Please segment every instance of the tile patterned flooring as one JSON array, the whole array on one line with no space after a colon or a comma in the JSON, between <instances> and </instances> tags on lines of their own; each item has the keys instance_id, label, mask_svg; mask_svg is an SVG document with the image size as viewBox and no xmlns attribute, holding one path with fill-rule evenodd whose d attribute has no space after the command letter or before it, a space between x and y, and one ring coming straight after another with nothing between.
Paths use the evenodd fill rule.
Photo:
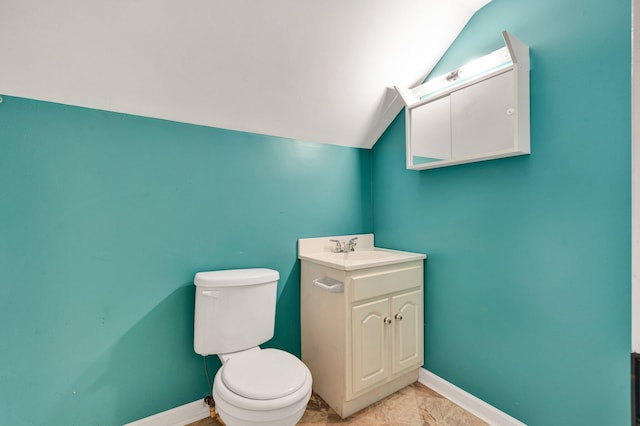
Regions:
<instances>
[{"instance_id":1,"label":"tile patterned flooring","mask_svg":"<svg viewBox=\"0 0 640 426\"><path fill-rule=\"evenodd\" d=\"M417 382L362 410L345 419L341 419L319 396L313 394L308 404L304 415L298 423L299 426L315 426L341 424L345 425L382 426L483 426L488 424L424 385ZM186 426L222 426L222 422L215 419L206 418Z\"/></svg>"}]
</instances>

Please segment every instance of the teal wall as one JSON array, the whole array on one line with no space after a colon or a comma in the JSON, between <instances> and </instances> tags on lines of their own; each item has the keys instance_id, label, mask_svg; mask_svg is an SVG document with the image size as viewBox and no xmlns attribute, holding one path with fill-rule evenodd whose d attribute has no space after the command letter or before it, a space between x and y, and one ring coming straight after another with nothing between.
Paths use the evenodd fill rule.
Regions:
<instances>
[{"instance_id":1,"label":"teal wall","mask_svg":"<svg viewBox=\"0 0 640 426\"><path fill-rule=\"evenodd\" d=\"M530 425L624 425L630 423L630 138L630 47L631 4L630 0L495 0L475 15L432 74L438 75L504 45L499 32L506 29L531 46L531 155L418 172L405 170L404 114L400 114L374 147L373 166L374 227L377 245L428 253L425 302L425 368Z\"/></svg>"},{"instance_id":2,"label":"teal wall","mask_svg":"<svg viewBox=\"0 0 640 426\"><path fill-rule=\"evenodd\" d=\"M200 270L262 266L281 272L275 336L268 344L299 354L299 267L295 257L297 238L375 231L377 245L428 253L425 300L426 368L530 425L618 425L629 424L630 264L630 1L617 0L494 0L473 18L433 73L442 73L502 46L500 31L507 29L531 46L531 155L419 172L404 170L404 114L400 114L371 151L321 145L8 97L0 105L0 407L3 424L114 425L140 418L201 398L206 391L201 358L192 352L193 274Z\"/></svg>"},{"instance_id":3,"label":"teal wall","mask_svg":"<svg viewBox=\"0 0 640 426\"><path fill-rule=\"evenodd\" d=\"M118 425L202 398L207 392L201 357L193 353L193 277L196 271L227 268L266 267L280 271L275 338L266 344L300 354L299 303L299 269L296 256L297 238L372 231L371 200L371 151L308 143L9 97L4 97L0 112L0 423L16 425ZM210 365L213 371L220 365L214 358Z\"/></svg>"}]
</instances>

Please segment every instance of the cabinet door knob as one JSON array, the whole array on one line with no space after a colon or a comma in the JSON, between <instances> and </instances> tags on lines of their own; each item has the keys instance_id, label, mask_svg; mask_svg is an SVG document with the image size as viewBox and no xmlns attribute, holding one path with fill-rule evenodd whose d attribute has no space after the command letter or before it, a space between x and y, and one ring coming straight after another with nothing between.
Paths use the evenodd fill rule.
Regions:
<instances>
[{"instance_id":1,"label":"cabinet door knob","mask_svg":"<svg viewBox=\"0 0 640 426\"><path fill-rule=\"evenodd\" d=\"M384 323L387 324L391 324L392 321L391 318L387 317L386 316L383 320Z\"/></svg>"},{"instance_id":2,"label":"cabinet door knob","mask_svg":"<svg viewBox=\"0 0 640 426\"><path fill-rule=\"evenodd\" d=\"M399 321L403 319L403 317L400 313L396 313L394 318Z\"/></svg>"}]
</instances>

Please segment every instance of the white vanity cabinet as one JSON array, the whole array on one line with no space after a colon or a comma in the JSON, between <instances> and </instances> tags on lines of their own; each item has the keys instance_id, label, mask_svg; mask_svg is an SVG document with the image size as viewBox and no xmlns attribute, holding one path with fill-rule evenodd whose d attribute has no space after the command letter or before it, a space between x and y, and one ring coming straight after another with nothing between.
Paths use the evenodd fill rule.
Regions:
<instances>
[{"instance_id":1,"label":"white vanity cabinet","mask_svg":"<svg viewBox=\"0 0 640 426\"><path fill-rule=\"evenodd\" d=\"M418 368L423 365L424 331L423 297L424 255L420 258L398 263L347 270L303 259L301 263L301 303L302 359L312 372L313 388L340 416L345 417L416 381L418 377ZM314 280L343 283L342 292L331 291L314 284Z\"/></svg>"}]
</instances>

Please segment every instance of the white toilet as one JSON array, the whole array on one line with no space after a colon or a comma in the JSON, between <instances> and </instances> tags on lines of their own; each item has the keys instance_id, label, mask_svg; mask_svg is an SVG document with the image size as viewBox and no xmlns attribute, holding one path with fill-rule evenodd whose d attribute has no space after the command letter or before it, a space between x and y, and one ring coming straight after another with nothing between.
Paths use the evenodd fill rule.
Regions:
<instances>
[{"instance_id":1,"label":"white toilet","mask_svg":"<svg viewBox=\"0 0 640 426\"><path fill-rule=\"evenodd\" d=\"M221 418L227 426L243 425L283 426L295 424L302 417L311 394L312 380L310 371L297 357L277 349L260 349L259 345L271 339L274 333L278 272L270 269L249 269L212 271L196 273L194 282L196 287L194 331L194 348L196 353L203 355L217 354L223 363L215 377L212 395Z\"/></svg>"}]
</instances>

